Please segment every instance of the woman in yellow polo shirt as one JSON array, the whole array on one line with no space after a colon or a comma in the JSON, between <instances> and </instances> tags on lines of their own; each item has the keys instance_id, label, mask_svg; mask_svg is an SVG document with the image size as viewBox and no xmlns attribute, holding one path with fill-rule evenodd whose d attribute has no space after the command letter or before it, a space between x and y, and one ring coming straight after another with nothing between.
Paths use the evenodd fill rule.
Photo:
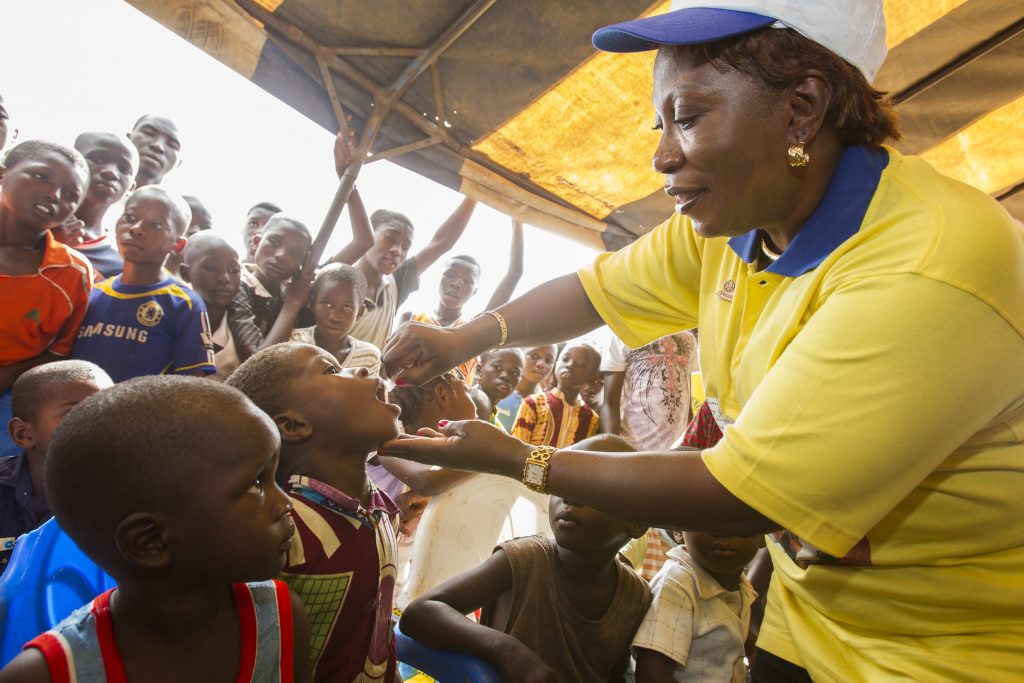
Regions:
<instances>
[{"instance_id":1,"label":"woman in yellow polo shirt","mask_svg":"<svg viewBox=\"0 0 1024 683\"><path fill-rule=\"evenodd\" d=\"M869 84L886 54L881 0L675 1L672 13L600 29L594 45L610 51L658 50L654 71L654 105L660 140L653 161L677 207L672 218L621 252L602 254L581 272L558 278L454 331L406 325L385 347L384 362L391 376L417 383L495 345L529 346L577 336L604 323L633 347L678 330L699 327L707 405L725 434L718 444L699 453L603 454L529 447L480 422L446 424L439 433L387 443L388 454L463 469L497 473L626 518L655 525L739 535L767 533L775 570L753 680L1010 680L1024 670L1024 482L1024 234L991 198L881 144L898 133L891 107Z\"/></svg>"}]
</instances>

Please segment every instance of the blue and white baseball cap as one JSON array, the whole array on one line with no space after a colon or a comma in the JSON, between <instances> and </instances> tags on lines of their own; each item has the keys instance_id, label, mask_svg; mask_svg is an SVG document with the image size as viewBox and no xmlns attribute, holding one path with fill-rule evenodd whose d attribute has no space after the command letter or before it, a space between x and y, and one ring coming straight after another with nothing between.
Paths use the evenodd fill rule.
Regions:
<instances>
[{"instance_id":1,"label":"blue and white baseball cap","mask_svg":"<svg viewBox=\"0 0 1024 683\"><path fill-rule=\"evenodd\" d=\"M870 83L888 54L885 38L885 21L882 0L673 0L670 11L661 15L619 23L599 29L592 35L595 48L609 52L638 52L656 49L661 45L695 45L743 34L766 27L789 28L835 53L860 70Z\"/></svg>"}]
</instances>

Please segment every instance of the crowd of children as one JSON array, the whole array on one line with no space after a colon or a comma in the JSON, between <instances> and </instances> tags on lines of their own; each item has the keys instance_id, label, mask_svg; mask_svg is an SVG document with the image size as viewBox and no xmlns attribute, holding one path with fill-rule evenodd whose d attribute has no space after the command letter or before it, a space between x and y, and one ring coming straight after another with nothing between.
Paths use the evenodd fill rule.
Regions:
<instances>
[{"instance_id":1,"label":"crowd of children","mask_svg":"<svg viewBox=\"0 0 1024 683\"><path fill-rule=\"evenodd\" d=\"M405 631L425 643L480 656L512 681L584 681L635 680L745 680L744 644L755 594L744 574L759 541L643 528L494 475L450 471L374 454L381 442L451 421L479 418L531 445L616 452L667 448L690 423L690 380L697 340L686 331L632 352L615 339L603 354L590 342L495 349L420 387L400 386L388 393L380 377L381 349L396 323L396 313L426 271L458 243L476 203L466 198L419 252L409 255L415 229L409 217L384 209L368 215L356 190L349 199L352 239L324 265L313 262L311 231L270 201L254 203L242 225L243 256L214 231L214 220L199 198L171 194L159 184L178 164L181 142L173 120L145 114L128 133L82 132L71 147L44 141L19 142L0 161L0 282L6 303L0 315L0 421L9 426L0 456L0 570L17 547L17 539L51 518L119 584L32 641L0 674L0 681L85 680L179 680L203 670L203 680L400 681L392 613L401 607ZM443 327L460 326L482 275L479 261L462 253L444 260L436 308L403 319ZM484 310L509 302L523 271L523 226L513 222L509 268ZM340 176L350 161L349 145L338 137L334 162ZM7 113L0 97L0 149L5 148Z\"/></svg>"}]
</instances>

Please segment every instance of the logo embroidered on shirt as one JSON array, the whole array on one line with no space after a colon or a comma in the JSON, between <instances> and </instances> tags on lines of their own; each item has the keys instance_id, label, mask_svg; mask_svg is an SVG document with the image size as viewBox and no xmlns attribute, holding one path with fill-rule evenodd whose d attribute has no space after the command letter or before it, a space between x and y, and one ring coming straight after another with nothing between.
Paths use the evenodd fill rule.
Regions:
<instances>
[{"instance_id":1,"label":"logo embroidered on shirt","mask_svg":"<svg viewBox=\"0 0 1024 683\"><path fill-rule=\"evenodd\" d=\"M40 322L40 313L38 308L34 308L25 313L24 318L32 321L38 323Z\"/></svg>"},{"instance_id":2,"label":"logo embroidered on shirt","mask_svg":"<svg viewBox=\"0 0 1024 683\"><path fill-rule=\"evenodd\" d=\"M722 286L721 290L717 292L717 296L724 301L728 302L732 302L733 300L736 284L734 280L727 280Z\"/></svg>"},{"instance_id":3,"label":"logo embroidered on shirt","mask_svg":"<svg viewBox=\"0 0 1024 683\"><path fill-rule=\"evenodd\" d=\"M148 326L156 326L163 319L164 312L161 306L156 301L146 301L140 305L137 311L137 319L139 323Z\"/></svg>"}]
</instances>

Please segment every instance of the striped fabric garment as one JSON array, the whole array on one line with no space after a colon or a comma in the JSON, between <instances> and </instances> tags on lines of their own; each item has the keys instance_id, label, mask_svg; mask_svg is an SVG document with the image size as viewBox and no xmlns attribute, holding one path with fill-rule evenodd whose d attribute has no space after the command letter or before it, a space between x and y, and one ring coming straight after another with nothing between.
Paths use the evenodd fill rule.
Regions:
<instances>
[{"instance_id":1,"label":"striped fabric garment","mask_svg":"<svg viewBox=\"0 0 1024 683\"><path fill-rule=\"evenodd\" d=\"M114 588L96 597L91 603L80 608L53 629L31 640L25 647L38 649L46 660L52 682L126 683L125 667L114 637L110 601ZM282 581L272 581L232 584L242 635L241 654L237 682L266 683L292 683L294 673L292 612L288 588Z\"/></svg>"},{"instance_id":2,"label":"striped fabric garment","mask_svg":"<svg viewBox=\"0 0 1024 683\"><path fill-rule=\"evenodd\" d=\"M574 404L569 403L562 392L555 388L550 391L529 396L524 399L515 420L511 435L529 444L538 446L547 445L559 448L567 447L594 435L598 431L599 419L592 409L577 398Z\"/></svg>"}]
</instances>

